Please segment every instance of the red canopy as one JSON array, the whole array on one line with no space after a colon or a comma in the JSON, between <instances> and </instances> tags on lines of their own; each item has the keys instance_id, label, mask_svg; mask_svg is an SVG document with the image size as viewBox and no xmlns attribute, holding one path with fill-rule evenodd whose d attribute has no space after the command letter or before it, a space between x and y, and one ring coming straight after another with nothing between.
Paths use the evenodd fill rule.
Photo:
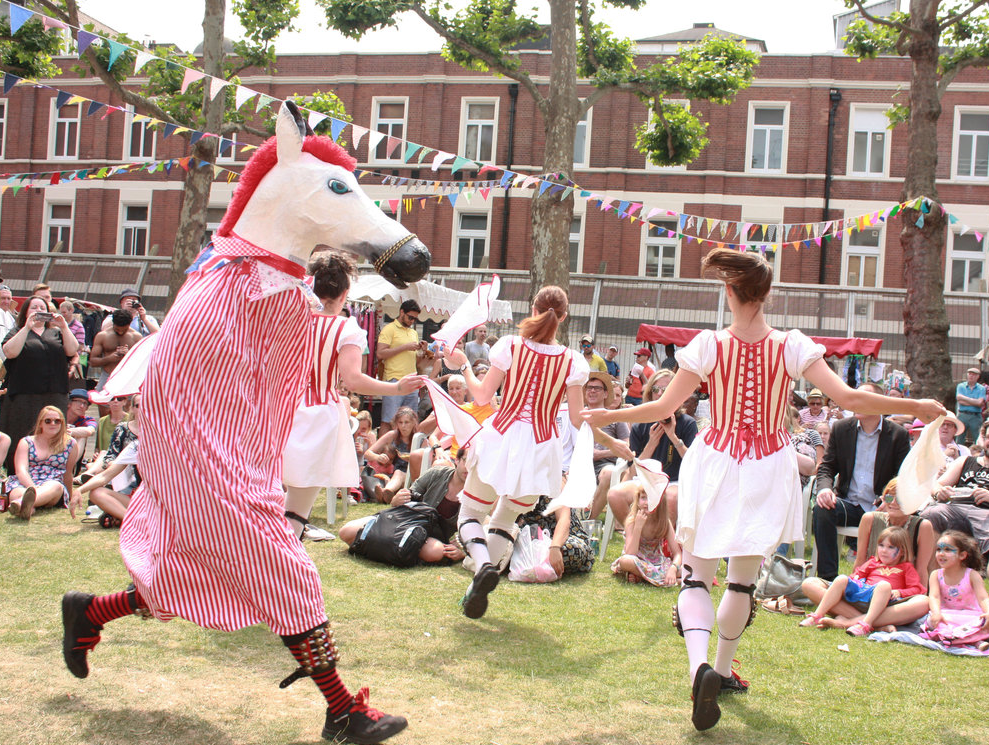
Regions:
<instances>
[{"instance_id":1,"label":"red canopy","mask_svg":"<svg viewBox=\"0 0 989 745\"><path fill-rule=\"evenodd\" d=\"M824 337L812 336L812 340L823 345L826 350L826 356L844 357L852 354L877 357L883 343L881 339ZM658 345L674 344L678 347L686 346L702 329L658 326L643 323L638 327L637 342L646 342Z\"/></svg>"}]
</instances>

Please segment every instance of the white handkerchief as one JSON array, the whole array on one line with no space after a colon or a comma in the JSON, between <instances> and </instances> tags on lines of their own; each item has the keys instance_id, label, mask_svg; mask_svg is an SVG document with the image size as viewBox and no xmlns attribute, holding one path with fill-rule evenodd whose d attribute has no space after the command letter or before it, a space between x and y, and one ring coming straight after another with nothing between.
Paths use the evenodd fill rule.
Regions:
<instances>
[{"instance_id":1,"label":"white handkerchief","mask_svg":"<svg viewBox=\"0 0 989 745\"><path fill-rule=\"evenodd\" d=\"M459 339L472 329L488 321L493 303L498 297L500 290L500 278L495 274L490 283L483 283L477 286L454 312L439 331L433 335L433 339L444 344L447 349L453 349Z\"/></svg>"},{"instance_id":2,"label":"white handkerchief","mask_svg":"<svg viewBox=\"0 0 989 745\"><path fill-rule=\"evenodd\" d=\"M157 338L157 334L153 334L142 339L129 350L110 375L102 391L91 393L90 398L94 403L105 404L115 397L132 395L138 393L144 381L149 366L150 360Z\"/></svg>"},{"instance_id":3,"label":"white handkerchief","mask_svg":"<svg viewBox=\"0 0 989 745\"><path fill-rule=\"evenodd\" d=\"M590 505L597 482L593 464L594 441L592 428L585 422L581 426L577 434L570 463L570 469L567 481L559 496L552 500L542 514L548 515L554 512L562 506L578 509L587 509Z\"/></svg>"},{"instance_id":4,"label":"white handkerchief","mask_svg":"<svg viewBox=\"0 0 989 745\"><path fill-rule=\"evenodd\" d=\"M945 461L938 434L938 430L945 417L941 416L924 427L917 441L902 462L897 479L896 495L898 503L905 514L910 515L923 507L930 500L936 478Z\"/></svg>"},{"instance_id":5,"label":"white handkerchief","mask_svg":"<svg viewBox=\"0 0 989 745\"><path fill-rule=\"evenodd\" d=\"M465 447L469 442L480 430L481 426L470 414L465 411L435 382L427 379L426 385L432 404L438 429L444 434L454 436L457 440L459 448Z\"/></svg>"},{"instance_id":6,"label":"white handkerchief","mask_svg":"<svg viewBox=\"0 0 989 745\"><path fill-rule=\"evenodd\" d=\"M634 459L639 480L647 495L649 512L652 512L659 504L670 482L669 476L664 473L660 462L652 459Z\"/></svg>"}]
</instances>

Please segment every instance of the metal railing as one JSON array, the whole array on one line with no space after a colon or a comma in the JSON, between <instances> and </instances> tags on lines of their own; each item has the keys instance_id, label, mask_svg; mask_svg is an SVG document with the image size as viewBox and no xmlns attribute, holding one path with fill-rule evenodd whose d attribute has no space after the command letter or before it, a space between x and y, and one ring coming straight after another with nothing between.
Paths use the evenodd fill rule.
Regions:
<instances>
[{"instance_id":1,"label":"metal railing","mask_svg":"<svg viewBox=\"0 0 989 745\"><path fill-rule=\"evenodd\" d=\"M623 370L629 370L636 345L635 338L640 323L703 329L725 326L729 313L721 283L709 280L663 279L608 275L572 275L570 282L570 340L573 346L582 333L592 333L599 351L614 343L620 349L619 362ZM132 286L142 294L144 305L154 316L165 313L171 257L130 257L102 254L72 254L0 251L0 273L17 296L27 294L37 282L49 283L58 294L115 306L121 289ZM905 344L902 315L905 290L851 290L840 287L776 284L767 307L767 321L777 328L798 328L810 335L878 338L884 340L879 361L903 370ZM945 299L950 323L949 350L952 357L954 379L961 380L977 353L989 343L989 294L946 294ZM501 298L511 302L516 323L529 314L529 273L524 271L499 270L502 283ZM432 268L429 279L454 289L468 291L491 276L490 270ZM512 332L513 326L491 325L490 332L497 335Z\"/></svg>"}]
</instances>

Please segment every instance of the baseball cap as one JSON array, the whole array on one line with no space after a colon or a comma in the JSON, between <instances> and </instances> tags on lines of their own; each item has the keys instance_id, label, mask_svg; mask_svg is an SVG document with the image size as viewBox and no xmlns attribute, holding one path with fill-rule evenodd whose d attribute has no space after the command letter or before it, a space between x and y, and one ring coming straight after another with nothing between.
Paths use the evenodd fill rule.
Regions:
<instances>
[{"instance_id":1,"label":"baseball cap","mask_svg":"<svg viewBox=\"0 0 989 745\"><path fill-rule=\"evenodd\" d=\"M87 389L78 388L70 391L69 395L68 397L70 401L76 399L83 399L89 402L89 393Z\"/></svg>"}]
</instances>

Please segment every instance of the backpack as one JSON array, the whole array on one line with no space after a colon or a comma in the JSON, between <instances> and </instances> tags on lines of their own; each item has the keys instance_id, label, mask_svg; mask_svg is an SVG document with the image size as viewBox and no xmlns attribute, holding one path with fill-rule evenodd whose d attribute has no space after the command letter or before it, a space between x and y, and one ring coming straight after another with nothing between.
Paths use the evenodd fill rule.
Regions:
<instances>
[{"instance_id":1,"label":"backpack","mask_svg":"<svg viewBox=\"0 0 989 745\"><path fill-rule=\"evenodd\" d=\"M349 549L350 554L401 568L415 566L419 561L418 553L429 537L445 542L440 516L435 508L421 502L410 502L404 505L389 508L378 513L365 524Z\"/></svg>"}]
</instances>

